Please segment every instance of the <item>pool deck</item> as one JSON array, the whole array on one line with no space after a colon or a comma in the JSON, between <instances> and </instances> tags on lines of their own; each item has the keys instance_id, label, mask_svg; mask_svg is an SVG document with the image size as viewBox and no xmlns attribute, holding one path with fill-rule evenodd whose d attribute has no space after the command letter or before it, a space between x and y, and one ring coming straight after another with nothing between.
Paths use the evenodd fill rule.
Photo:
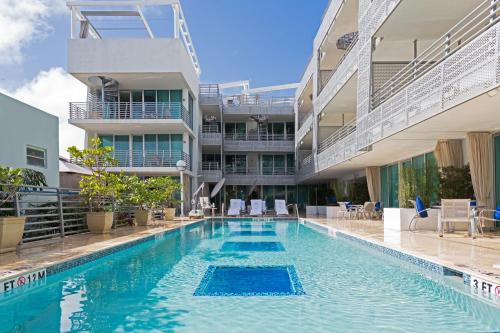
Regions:
<instances>
[{"instance_id":1,"label":"pool deck","mask_svg":"<svg viewBox=\"0 0 500 333\"><path fill-rule=\"evenodd\" d=\"M418 231L414 232L406 231L384 231L383 220L349 220L318 218L305 218L305 220L315 222L364 240L428 260L458 271L480 276L495 283L500 284L500 233L485 233L484 237L480 235L475 239L468 237L466 232L455 231L454 233L445 233L444 237L439 237L436 231Z\"/></svg>"},{"instance_id":2,"label":"pool deck","mask_svg":"<svg viewBox=\"0 0 500 333\"><path fill-rule=\"evenodd\" d=\"M319 218L305 218L305 220L314 222L355 237L386 247L422 258L444 266L500 284L500 233L492 234L486 234L473 240L463 232L448 233L441 239L436 232L426 231L408 232L384 232L383 222L379 220L346 220ZM51 266L117 246L169 230L173 230L200 220L178 220L170 222L160 221L153 226L136 227L123 227L112 230L110 234L104 235L98 235L87 233L23 244L15 252L0 254L0 280L4 280Z\"/></svg>"},{"instance_id":3,"label":"pool deck","mask_svg":"<svg viewBox=\"0 0 500 333\"><path fill-rule=\"evenodd\" d=\"M154 225L148 226L129 226L112 229L110 233L102 235L86 233L73 235L62 238L56 238L26 243L19 246L17 251L3 254L0 254L0 280L8 279L23 274L41 269L73 259L120 245L166 231L175 229L198 222L199 220L177 220L168 222L162 221L155 221Z\"/></svg>"}]
</instances>

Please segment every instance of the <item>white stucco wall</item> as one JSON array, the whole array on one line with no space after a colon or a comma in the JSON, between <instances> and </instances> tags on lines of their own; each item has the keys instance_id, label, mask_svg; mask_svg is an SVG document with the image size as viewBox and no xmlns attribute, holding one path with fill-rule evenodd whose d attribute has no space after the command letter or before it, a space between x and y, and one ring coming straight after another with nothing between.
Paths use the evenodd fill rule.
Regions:
<instances>
[{"instance_id":1,"label":"white stucco wall","mask_svg":"<svg viewBox=\"0 0 500 333\"><path fill-rule=\"evenodd\" d=\"M59 150L58 133L59 129L58 124L58 118L54 116L0 93L0 165L19 168L28 168L44 172L49 186L59 186L59 167L58 156ZM32 146L46 150L47 164L45 168L27 165L26 150L27 146Z\"/></svg>"}]
</instances>

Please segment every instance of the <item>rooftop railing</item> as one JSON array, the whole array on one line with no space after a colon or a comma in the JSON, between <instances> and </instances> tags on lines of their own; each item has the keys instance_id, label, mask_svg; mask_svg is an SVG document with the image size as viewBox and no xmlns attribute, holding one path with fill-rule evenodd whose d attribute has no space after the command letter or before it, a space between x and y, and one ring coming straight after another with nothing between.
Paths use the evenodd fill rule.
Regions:
<instances>
[{"instance_id":1,"label":"rooftop railing","mask_svg":"<svg viewBox=\"0 0 500 333\"><path fill-rule=\"evenodd\" d=\"M265 133L261 134L237 133L224 133L224 139L228 141L294 141L295 135L290 133L276 134L269 134Z\"/></svg>"},{"instance_id":2,"label":"rooftop railing","mask_svg":"<svg viewBox=\"0 0 500 333\"><path fill-rule=\"evenodd\" d=\"M418 56L391 78L376 91L372 94L372 109L382 104L414 81L421 77L437 66L449 57L465 46L476 37L498 22L498 12L500 8L498 1L485 0L454 26L446 33L438 39Z\"/></svg>"},{"instance_id":3,"label":"rooftop railing","mask_svg":"<svg viewBox=\"0 0 500 333\"><path fill-rule=\"evenodd\" d=\"M287 97L267 96L259 95L239 94L241 95L224 96L223 101L224 113L233 114L253 114L257 115L259 114L282 115L293 115L294 111L294 105L295 101L294 97Z\"/></svg>"},{"instance_id":4,"label":"rooftop railing","mask_svg":"<svg viewBox=\"0 0 500 333\"><path fill-rule=\"evenodd\" d=\"M70 120L100 119L107 120L153 119L181 119L192 128L193 119L191 113L179 102L97 102L93 103L81 102L70 102Z\"/></svg>"},{"instance_id":5,"label":"rooftop railing","mask_svg":"<svg viewBox=\"0 0 500 333\"><path fill-rule=\"evenodd\" d=\"M200 84L199 86L199 90L200 104L209 105L219 105L221 101L221 97L220 93L219 86L218 84Z\"/></svg>"}]
</instances>

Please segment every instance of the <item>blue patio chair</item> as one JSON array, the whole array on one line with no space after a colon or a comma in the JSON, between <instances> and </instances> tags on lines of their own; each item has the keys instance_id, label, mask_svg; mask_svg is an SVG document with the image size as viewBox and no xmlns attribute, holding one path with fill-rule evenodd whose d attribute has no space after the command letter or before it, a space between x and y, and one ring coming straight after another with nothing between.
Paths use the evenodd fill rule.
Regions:
<instances>
[{"instance_id":1,"label":"blue patio chair","mask_svg":"<svg viewBox=\"0 0 500 333\"><path fill-rule=\"evenodd\" d=\"M382 205L380 201L376 201L378 202L375 202L374 209L376 215L381 218L383 217L383 212Z\"/></svg>"},{"instance_id":2,"label":"blue patio chair","mask_svg":"<svg viewBox=\"0 0 500 333\"><path fill-rule=\"evenodd\" d=\"M500 204L498 204L495 209L495 210L488 209L484 209L479 213L477 227L481 234L483 234L483 227L484 221L493 221L497 225L499 221L500 223Z\"/></svg>"},{"instance_id":3,"label":"blue patio chair","mask_svg":"<svg viewBox=\"0 0 500 333\"><path fill-rule=\"evenodd\" d=\"M412 219L409 224L409 231L416 231L417 227L417 222L422 219L425 219L429 217L428 212L430 209L426 208L424 203L420 196L417 196L415 200L416 201L410 200L416 210L416 214L412 217ZM414 229L412 229L412 225L414 222Z\"/></svg>"}]
</instances>

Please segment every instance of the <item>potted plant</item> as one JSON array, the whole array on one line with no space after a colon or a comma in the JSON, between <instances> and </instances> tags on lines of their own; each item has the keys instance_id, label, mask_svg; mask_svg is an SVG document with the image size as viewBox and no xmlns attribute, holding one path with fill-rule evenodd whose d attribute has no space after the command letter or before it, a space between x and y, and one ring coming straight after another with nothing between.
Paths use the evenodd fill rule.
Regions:
<instances>
[{"instance_id":1,"label":"potted plant","mask_svg":"<svg viewBox=\"0 0 500 333\"><path fill-rule=\"evenodd\" d=\"M163 195L164 195L162 204L164 213L164 218L166 221L170 221L174 220L175 214L175 207L180 201L175 197L178 192L181 188L181 184L172 177L163 177L162 183Z\"/></svg>"},{"instance_id":2,"label":"potted plant","mask_svg":"<svg viewBox=\"0 0 500 333\"><path fill-rule=\"evenodd\" d=\"M81 150L74 146L68 148L68 151L77 163L85 166L91 171L91 175L86 176L82 176L80 183L81 190L80 194L84 199L90 209L86 214L87 224L90 232L100 234L109 233L113 223L113 200L119 197L123 193L127 183L121 173L119 175L108 172L106 168L117 165L117 161L110 156L113 151L113 147L103 147L98 137L91 140L91 147Z\"/></svg>"},{"instance_id":3,"label":"potted plant","mask_svg":"<svg viewBox=\"0 0 500 333\"><path fill-rule=\"evenodd\" d=\"M17 246L21 240L24 232L25 218L23 217L15 216L14 210L0 210L0 253L15 251ZM13 169L6 167L0 167L0 208L9 205L13 205L18 187L23 184L23 171L20 169Z\"/></svg>"},{"instance_id":4,"label":"potted plant","mask_svg":"<svg viewBox=\"0 0 500 333\"><path fill-rule=\"evenodd\" d=\"M164 189L167 177L153 177L142 180L135 176L129 177L130 191L130 195L129 200L131 204L138 207L134 213L136 225L146 226L152 218L152 210L158 208L166 198L166 193Z\"/></svg>"}]
</instances>

